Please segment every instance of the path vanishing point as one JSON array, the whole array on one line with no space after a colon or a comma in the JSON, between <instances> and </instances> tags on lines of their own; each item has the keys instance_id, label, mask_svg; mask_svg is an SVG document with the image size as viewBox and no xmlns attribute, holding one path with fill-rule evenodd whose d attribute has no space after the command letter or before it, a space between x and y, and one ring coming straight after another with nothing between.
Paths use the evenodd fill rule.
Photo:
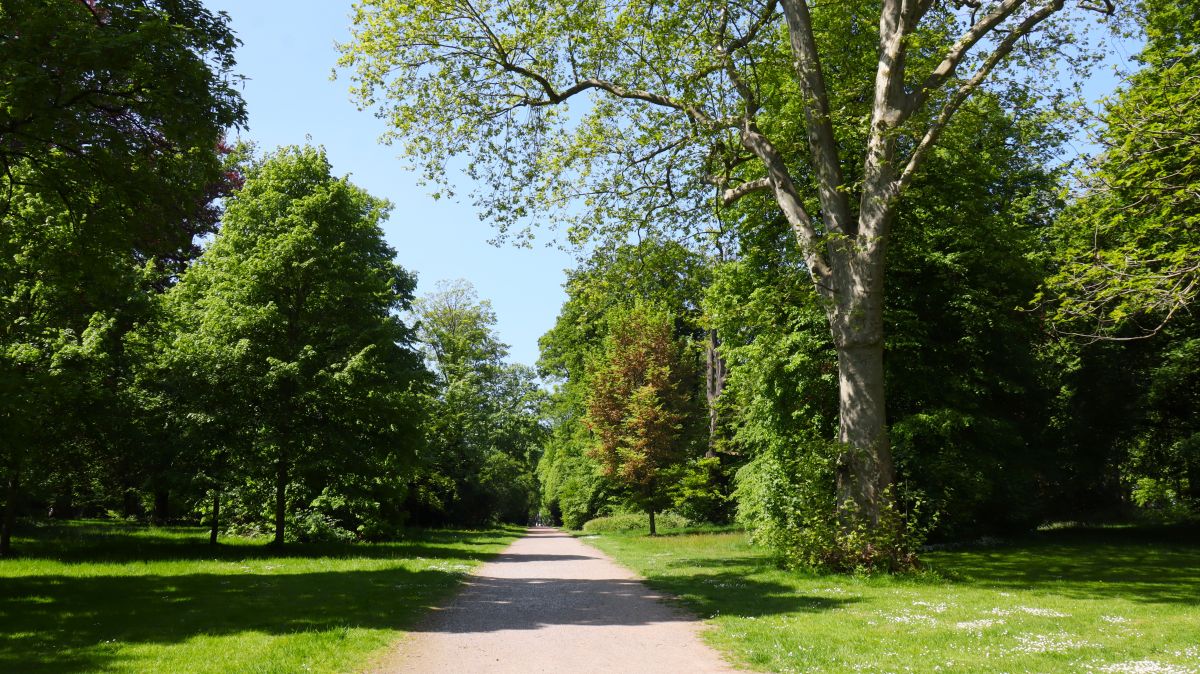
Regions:
<instances>
[{"instance_id":1,"label":"path vanishing point","mask_svg":"<svg viewBox=\"0 0 1200 674\"><path fill-rule=\"evenodd\" d=\"M669 604L606 555L555 529L531 529L492 561L478 568L455 599L426 618L371 671L421 674L444 673L691 674L736 672L699 638L702 623Z\"/></svg>"}]
</instances>

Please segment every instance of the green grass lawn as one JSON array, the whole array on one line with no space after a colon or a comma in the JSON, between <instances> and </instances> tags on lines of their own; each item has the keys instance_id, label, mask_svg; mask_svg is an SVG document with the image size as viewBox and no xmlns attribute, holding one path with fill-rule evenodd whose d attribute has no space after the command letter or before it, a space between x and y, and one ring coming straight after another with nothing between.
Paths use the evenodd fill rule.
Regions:
<instances>
[{"instance_id":1,"label":"green grass lawn","mask_svg":"<svg viewBox=\"0 0 1200 674\"><path fill-rule=\"evenodd\" d=\"M196 528L151 528L87 522L43 526L13 540L21 557L0 561L0 672L343 672L367 665L375 654L396 640L427 608L446 598L470 569L508 544L521 532L514 528L472 532L438 531L416 533L404 541L382 544L294 545L275 552L258 541L231 539L213 550L207 543L207 532Z\"/></svg>"},{"instance_id":2,"label":"green grass lawn","mask_svg":"<svg viewBox=\"0 0 1200 674\"><path fill-rule=\"evenodd\" d=\"M653 587L672 593L713 626L704 637L740 666L769 672L1077 672L1156 674L1200 672L1200 537L1195 530L1055 530L1002 546L925 553L928 572L908 577L852 577L779 571L739 533L682 534L651 538L640 535L604 535L584 539L645 576Z\"/></svg>"}]
</instances>

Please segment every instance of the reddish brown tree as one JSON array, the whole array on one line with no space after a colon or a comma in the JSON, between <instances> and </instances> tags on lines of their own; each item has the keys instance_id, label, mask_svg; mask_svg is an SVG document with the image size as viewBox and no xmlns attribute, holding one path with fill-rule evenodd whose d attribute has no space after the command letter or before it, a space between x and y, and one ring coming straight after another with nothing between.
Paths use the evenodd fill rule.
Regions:
<instances>
[{"instance_id":1,"label":"reddish brown tree","mask_svg":"<svg viewBox=\"0 0 1200 674\"><path fill-rule=\"evenodd\" d=\"M591 454L600 464L605 475L626 489L631 501L648 512L650 535L656 535L655 514L667 505L672 470L680 466L686 455L686 441L682 426L686 413L687 396L683 394L681 349L673 334L673 319L669 313L639 303L633 309L614 315L604 351L592 367L587 405L587 422L597 439Z\"/></svg>"}]
</instances>

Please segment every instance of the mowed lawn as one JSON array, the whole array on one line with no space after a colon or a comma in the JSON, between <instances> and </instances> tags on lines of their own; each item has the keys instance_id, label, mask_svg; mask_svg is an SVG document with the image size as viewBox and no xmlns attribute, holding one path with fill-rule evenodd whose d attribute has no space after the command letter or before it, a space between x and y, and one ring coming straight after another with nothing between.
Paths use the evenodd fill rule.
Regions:
<instances>
[{"instance_id":1,"label":"mowed lawn","mask_svg":"<svg viewBox=\"0 0 1200 674\"><path fill-rule=\"evenodd\" d=\"M1049 531L1006 545L925 553L928 571L911 577L853 577L785 572L777 568L740 533L688 534L661 536L603 535L584 539L645 576L653 587L670 592L713 625L704 638L742 666L757 670L787 672L1074 672L1157 674L1200 672L1200 542L1195 529L1102 529Z\"/></svg>"},{"instance_id":2,"label":"mowed lawn","mask_svg":"<svg viewBox=\"0 0 1200 674\"><path fill-rule=\"evenodd\" d=\"M520 529L421 532L401 542L381 544L293 545L276 552L259 541L233 539L211 549L205 531L194 528L149 528L93 522L50 525L30 530L13 541L21 557L0 561L0 672L344 672L365 666L431 607L451 594L468 571L520 535Z\"/></svg>"}]
</instances>

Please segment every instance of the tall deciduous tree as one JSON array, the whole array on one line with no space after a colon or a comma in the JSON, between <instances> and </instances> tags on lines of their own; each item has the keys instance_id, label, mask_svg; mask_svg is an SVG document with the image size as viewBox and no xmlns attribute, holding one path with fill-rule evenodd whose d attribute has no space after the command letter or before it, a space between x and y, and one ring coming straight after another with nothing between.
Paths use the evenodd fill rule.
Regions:
<instances>
[{"instance_id":1,"label":"tall deciduous tree","mask_svg":"<svg viewBox=\"0 0 1200 674\"><path fill-rule=\"evenodd\" d=\"M589 375L586 421L597 439L591 455L598 460L604 473L628 491L633 502L648 511L650 535L656 534L655 514L669 503L668 489L671 470L678 467L687 456L686 434L681 424L687 415L688 395L683 389L680 347L674 336L673 316L644 303L637 303L632 309L615 311L604 349Z\"/></svg>"},{"instance_id":2,"label":"tall deciduous tree","mask_svg":"<svg viewBox=\"0 0 1200 674\"><path fill-rule=\"evenodd\" d=\"M480 299L471 284L461 280L440 283L435 291L418 299L415 308L419 335L436 382L430 401L430 419L426 429L429 442L410 497L418 522L480 525L494 519L525 522L534 496L533 471L543 432L539 418L542 393L530 368L505 362L508 348L495 333L496 318L489 301Z\"/></svg>"},{"instance_id":3,"label":"tall deciduous tree","mask_svg":"<svg viewBox=\"0 0 1200 674\"><path fill-rule=\"evenodd\" d=\"M216 386L221 395L238 403L213 412L233 414L257 451L244 463L259 466L274 490L274 543L283 543L291 488L306 484L317 491L346 474L369 475L400 470L400 463L415 450L420 419L419 394L425 373L413 344L414 334L397 313L410 307L415 279L393 261L395 253L385 242L379 225L390 206L343 179L333 178L323 151L291 146L250 165L244 187L228 201L222 229L210 247L171 292L181 323L173 348L189 356L180 360L193 363L198 385Z\"/></svg>"},{"instance_id":4,"label":"tall deciduous tree","mask_svg":"<svg viewBox=\"0 0 1200 674\"><path fill-rule=\"evenodd\" d=\"M589 237L602 222L662 222L682 228L710 216L714 200L726 204L763 192L789 223L832 333L839 369L840 503L872 526L879 519L894 472L885 418L883 351L884 259L897 204L956 111L996 72L1014 61L1028 68L1050 66L1073 36L1069 27L1038 31L1054 18L1069 19L1064 0L950 1L890 0L813 5L805 0L576 3L365 0L358 4L354 40L344 47L343 65L355 67L355 91L363 105L376 105L432 180L443 179L450 156L469 155L468 173L483 183L478 199L506 231L532 214L580 198L587 206L572 236ZM861 77L838 61L823 60L850 36L868 34L876 46L872 67ZM586 109L565 109L565 104L590 95ZM806 147L789 145L801 127Z\"/></svg>"},{"instance_id":5,"label":"tall deciduous tree","mask_svg":"<svg viewBox=\"0 0 1200 674\"><path fill-rule=\"evenodd\" d=\"M29 460L46 454L46 448L88 443L92 458L116 459L114 423L106 434L79 418L115 418L117 380L128 365L120 353L122 338L136 318L140 301L197 253L195 236L211 232L217 220L213 201L226 187L217 145L227 127L244 122L244 105L229 81L236 42L224 17L213 15L196 1L116 0L6 0L0 4L0 381L0 472L11 496L6 521L12 523L22 479L35 478ZM12 528L6 524L0 545L3 549Z\"/></svg>"}]
</instances>

